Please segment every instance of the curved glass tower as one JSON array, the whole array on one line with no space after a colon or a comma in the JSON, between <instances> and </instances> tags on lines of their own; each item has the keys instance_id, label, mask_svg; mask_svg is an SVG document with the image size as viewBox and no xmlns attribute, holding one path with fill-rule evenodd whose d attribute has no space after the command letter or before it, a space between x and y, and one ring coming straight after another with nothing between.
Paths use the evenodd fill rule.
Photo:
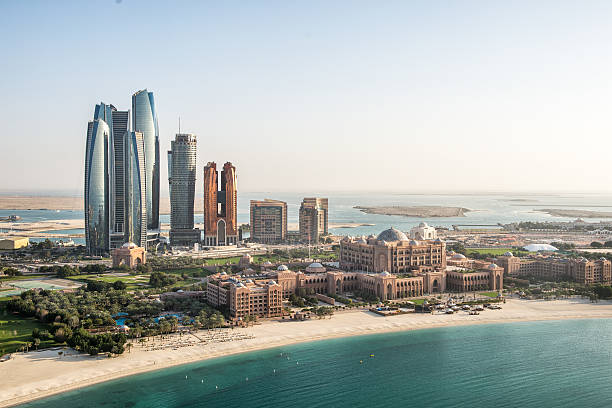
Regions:
<instances>
[{"instance_id":1,"label":"curved glass tower","mask_svg":"<svg viewBox=\"0 0 612 408\"><path fill-rule=\"evenodd\" d=\"M132 107L133 131L142 133L144 141L145 167L146 195L147 229L151 231L159 230L159 193L160 187L159 170L160 157L159 148L159 141L157 119L153 93L146 90L137 91L132 97Z\"/></svg>"},{"instance_id":2,"label":"curved glass tower","mask_svg":"<svg viewBox=\"0 0 612 408\"><path fill-rule=\"evenodd\" d=\"M102 255L109 252L109 238L109 170L108 166L110 129L108 125L103 119L106 106L102 104L97 106L93 121L88 122L85 163L84 203L86 244L88 253L94 255Z\"/></svg>"},{"instance_id":3,"label":"curved glass tower","mask_svg":"<svg viewBox=\"0 0 612 408\"><path fill-rule=\"evenodd\" d=\"M125 215L126 225L125 238L126 242L133 242L142 247L146 247L147 233L146 183L144 138L141 132L129 132L126 137L124 151L126 156L125 167L126 184L125 185Z\"/></svg>"}]
</instances>

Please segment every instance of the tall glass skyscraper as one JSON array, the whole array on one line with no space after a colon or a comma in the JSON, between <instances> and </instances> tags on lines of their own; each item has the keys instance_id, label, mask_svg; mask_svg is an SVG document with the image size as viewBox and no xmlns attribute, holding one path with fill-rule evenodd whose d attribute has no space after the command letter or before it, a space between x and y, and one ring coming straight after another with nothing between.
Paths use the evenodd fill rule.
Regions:
<instances>
[{"instance_id":1,"label":"tall glass skyscraper","mask_svg":"<svg viewBox=\"0 0 612 408\"><path fill-rule=\"evenodd\" d=\"M160 163L159 140L157 119L153 93L146 90L137 91L132 97L132 130L143 134L145 151L146 181L147 228L150 232L159 231L159 200L160 178L159 174L160 168Z\"/></svg>"},{"instance_id":2,"label":"tall glass skyscraper","mask_svg":"<svg viewBox=\"0 0 612 408\"><path fill-rule=\"evenodd\" d=\"M138 132L130 132L126 135L124 148L125 156L125 219L126 223L125 238L125 242L133 242L142 247L146 247L147 237L147 218L146 195L146 177L145 154L144 138L142 133Z\"/></svg>"},{"instance_id":3,"label":"tall glass skyscraper","mask_svg":"<svg viewBox=\"0 0 612 408\"><path fill-rule=\"evenodd\" d=\"M126 242L134 242L137 246L147 247L147 238L157 237L159 225L159 145L152 93L142 91L146 97L146 104L134 95L133 103L139 110L139 126L147 127L153 141L151 149L147 150L145 133L130 130L130 111L118 111L114 106L101 103L96 105L93 120L88 123L85 165L85 181L84 185L86 246L89 253L95 255L102 255ZM148 163L147 152L152 152L151 173L147 173ZM154 221L148 219L149 208L157 212ZM155 225L155 233L148 237L149 223ZM142 118L151 117L150 124ZM157 183L151 181L152 177L156 179ZM151 207L146 206L150 201ZM152 190L156 194L149 194Z\"/></svg>"},{"instance_id":4,"label":"tall glass skyscraper","mask_svg":"<svg viewBox=\"0 0 612 408\"><path fill-rule=\"evenodd\" d=\"M188 246L200 242L200 229L194 229L194 209L196 174L196 136L192 134L176 134L175 140L171 142L171 149L168 153L168 169L171 215L170 245Z\"/></svg>"},{"instance_id":5,"label":"tall glass skyscraper","mask_svg":"<svg viewBox=\"0 0 612 408\"><path fill-rule=\"evenodd\" d=\"M110 128L102 118L105 111L99 104L96 108L93 121L88 122L86 147L85 162L84 203L86 247L89 254L96 255L102 255L108 252L110 247L109 212L109 186L108 169Z\"/></svg>"}]
</instances>

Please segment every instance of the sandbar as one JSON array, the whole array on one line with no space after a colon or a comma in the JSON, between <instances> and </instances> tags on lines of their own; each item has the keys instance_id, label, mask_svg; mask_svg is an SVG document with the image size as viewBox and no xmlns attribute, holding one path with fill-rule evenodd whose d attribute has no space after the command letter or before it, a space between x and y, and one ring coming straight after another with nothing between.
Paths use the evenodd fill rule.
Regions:
<instances>
[{"instance_id":1,"label":"sandbar","mask_svg":"<svg viewBox=\"0 0 612 408\"><path fill-rule=\"evenodd\" d=\"M372 207L362 206L355 206L354 208L368 214L390 215L395 215L409 217L425 218L440 217L464 217L466 213L473 210L461 207L435 206L376 206Z\"/></svg>"}]
</instances>

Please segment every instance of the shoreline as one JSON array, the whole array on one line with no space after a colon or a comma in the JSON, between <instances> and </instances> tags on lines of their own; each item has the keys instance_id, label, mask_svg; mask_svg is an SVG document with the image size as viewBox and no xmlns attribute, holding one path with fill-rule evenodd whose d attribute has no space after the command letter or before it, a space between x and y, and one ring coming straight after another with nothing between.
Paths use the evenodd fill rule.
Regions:
<instances>
[{"instance_id":1,"label":"shoreline","mask_svg":"<svg viewBox=\"0 0 612 408\"><path fill-rule=\"evenodd\" d=\"M13 359L0 364L3 370L11 370L12 376L0 383L0 407L10 407L39 399L125 377L211 359L289 345L337 338L446 327L543 321L612 318L612 303L606 302L591 304L588 300L574 299L551 301L509 299L502 310L488 310L478 316L470 316L466 314L446 315L412 314L384 317L360 310L340 312L328 319L299 322L289 321L267 321L249 328L233 329L237 332L255 336L250 339L199 345L175 349L147 351L138 346L118 357L112 358L73 354L58 359L57 350L49 350L13 354ZM177 334L159 344L168 344L177 339ZM62 363L70 365L65 372L61 370Z\"/></svg>"}]
</instances>

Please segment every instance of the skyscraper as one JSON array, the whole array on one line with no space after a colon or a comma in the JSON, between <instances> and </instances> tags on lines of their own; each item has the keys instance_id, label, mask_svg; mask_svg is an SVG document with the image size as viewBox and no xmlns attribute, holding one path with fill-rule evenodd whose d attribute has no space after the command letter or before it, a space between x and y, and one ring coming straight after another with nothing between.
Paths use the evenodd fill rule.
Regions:
<instances>
[{"instance_id":1,"label":"skyscraper","mask_svg":"<svg viewBox=\"0 0 612 408\"><path fill-rule=\"evenodd\" d=\"M124 198L124 217L125 221L124 242L132 242L141 247L147 248L147 218L146 195L146 172L144 136L141 132L132 132L127 132L124 141L124 167L125 171Z\"/></svg>"},{"instance_id":2,"label":"skyscraper","mask_svg":"<svg viewBox=\"0 0 612 408\"><path fill-rule=\"evenodd\" d=\"M303 242L318 243L321 236L328 234L328 198L304 198L300 207L299 214L299 224L300 238Z\"/></svg>"},{"instance_id":3,"label":"skyscraper","mask_svg":"<svg viewBox=\"0 0 612 408\"><path fill-rule=\"evenodd\" d=\"M168 173L171 214L171 222L170 239L171 245L187 246L200 242L200 229L194 229L194 209L196 174L196 136L192 134L176 134L175 140L171 142L171 149L168 153Z\"/></svg>"},{"instance_id":4,"label":"skyscraper","mask_svg":"<svg viewBox=\"0 0 612 408\"><path fill-rule=\"evenodd\" d=\"M110 129L107 123L100 118L99 109L100 105L97 105L94 115L94 120L88 123L85 159L84 204L86 246L89 254L94 255L102 255L108 252L110 247L109 230L109 193L108 162Z\"/></svg>"},{"instance_id":5,"label":"skyscraper","mask_svg":"<svg viewBox=\"0 0 612 408\"><path fill-rule=\"evenodd\" d=\"M126 140L130 127L129 121L130 111L118 111L115 107L111 105L110 124L111 130L110 147L110 153L109 157L110 163L109 169L110 173L109 189L110 201L110 218L109 223L111 232L110 235L110 244L111 248L117 248L126 242L125 237L125 185L126 181L125 174L125 160L124 153Z\"/></svg>"},{"instance_id":6,"label":"skyscraper","mask_svg":"<svg viewBox=\"0 0 612 408\"><path fill-rule=\"evenodd\" d=\"M264 201L250 200L250 239L254 242L273 244L282 242L286 240L287 230L287 203L282 201L266 199Z\"/></svg>"},{"instance_id":7,"label":"skyscraper","mask_svg":"<svg viewBox=\"0 0 612 408\"><path fill-rule=\"evenodd\" d=\"M86 244L88 252L95 255L103 255L113 248L117 248L126 242L132 242L143 247L147 247L148 219L147 196L147 168L145 135L141 132L131 132L130 127L130 111L119 111L112 105L101 103L95 106L94 119L88 124L85 164L85 206ZM159 147L156 138L157 128L155 119L153 129L153 158ZM152 94L147 93L149 111L154 112ZM139 107L141 117L145 116L142 111L146 110L139 101L135 105ZM152 236L156 237L159 231L155 230Z\"/></svg>"},{"instance_id":8,"label":"skyscraper","mask_svg":"<svg viewBox=\"0 0 612 408\"><path fill-rule=\"evenodd\" d=\"M219 184L218 173L216 169L216 163L210 161L204 169L204 245L208 246L229 245L237 244L239 239L237 221L237 187L236 168L229 162L225 163L223 169L221 176L221 190L219 190Z\"/></svg>"},{"instance_id":9,"label":"skyscraper","mask_svg":"<svg viewBox=\"0 0 612 408\"><path fill-rule=\"evenodd\" d=\"M132 117L133 121L132 130L143 134L144 140L145 160L146 172L145 170L146 190L147 224L147 228L150 234L158 234L159 230L159 208L160 178L159 174L160 168L160 160L159 143L158 126L153 93L146 90L137 91L132 97Z\"/></svg>"}]
</instances>

